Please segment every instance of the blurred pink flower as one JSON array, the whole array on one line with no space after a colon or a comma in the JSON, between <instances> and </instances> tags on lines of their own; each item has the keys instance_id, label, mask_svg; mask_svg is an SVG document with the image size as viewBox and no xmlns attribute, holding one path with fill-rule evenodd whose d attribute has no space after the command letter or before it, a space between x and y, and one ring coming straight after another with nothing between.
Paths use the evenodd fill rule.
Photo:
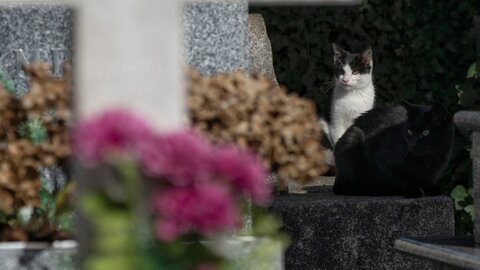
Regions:
<instances>
[{"instance_id":1,"label":"blurred pink flower","mask_svg":"<svg viewBox=\"0 0 480 270\"><path fill-rule=\"evenodd\" d=\"M119 109L115 109L106 112L92 119L81 122L73 129L72 142L74 151L78 157L88 165L95 165L99 162L104 161L109 155L114 154L122 153L130 151L135 151L136 144L140 141L148 137L152 136L153 132L151 128L144 122L126 110Z\"/></svg>"},{"instance_id":2,"label":"blurred pink flower","mask_svg":"<svg viewBox=\"0 0 480 270\"><path fill-rule=\"evenodd\" d=\"M140 143L140 161L147 173L153 176L160 177L168 181L173 185L182 186L194 183L207 182L213 180L213 172L210 167L212 155L213 155L212 146L201 137L185 130L161 136L152 137Z\"/></svg>"},{"instance_id":3,"label":"blurred pink flower","mask_svg":"<svg viewBox=\"0 0 480 270\"><path fill-rule=\"evenodd\" d=\"M214 156L214 166L216 173L222 178L226 179L231 182L235 189L252 197L253 202L257 204L267 204L271 199L271 192L269 184L266 181L266 174L264 169L261 164L254 155L240 150L234 147L230 147L226 146L217 150Z\"/></svg>"},{"instance_id":4,"label":"blurred pink flower","mask_svg":"<svg viewBox=\"0 0 480 270\"><path fill-rule=\"evenodd\" d=\"M239 219L238 212L234 199L227 187L213 184L201 184L201 185L185 187L174 187L162 190L153 195L152 201L154 213L158 216L156 224L156 232L159 239L166 242L174 240L183 233L189 231L196 231L205 236L213 234L232 230L237 227Z\"/></svg>"},{"instance_id":5,"label":"blurred pink flower","mask_svg":"<svg viewBox=\"0 0 480 270\"><path fill-rule=\"evenodd\" d=\"M174 222L173 221L165 220L157 220L154 229L156 234L158 238L165 242L169 242L173 241L178 237L184 233L186 232L183 228Z\"/></svg>"}]
</instances>

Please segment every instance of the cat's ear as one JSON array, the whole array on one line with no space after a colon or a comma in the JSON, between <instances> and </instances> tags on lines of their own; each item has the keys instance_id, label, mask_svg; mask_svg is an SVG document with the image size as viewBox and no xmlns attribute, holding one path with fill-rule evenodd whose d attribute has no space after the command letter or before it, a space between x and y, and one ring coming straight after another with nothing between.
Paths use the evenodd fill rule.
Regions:
<instances>
[{"instance_id":1,"label":"cat's ear","mask_svg":"<svg viewBox=\"0 0 480 270\"><path fill-rule=\"evenodd\" d=\"M408 102L404 100L401 100L400 103L401 106L404 107L407 112L407 114L409 117L413 116L415 111L412 105Z\"/></svg>"},{"instance_id":2,"label":"cat's ear","mask_svg":"<svg viewBox=\"0 0 480 270\"><path fill-rule=\"evenodd\" d=\"M334 62L336 62L341 59L343 55L347 53L347 52L334 43L332 43L332 46L334 54Z\"/></svg>"},{"instance_id":3,"label":"cat's ear","mask_svg":"<svg viewBox=\"0 0 480 270\"><path fill-rule=\"evenodd\" d=\"M436 102L431 106L430 112L432 119L436 124L441 125L451 123L453 118L449 111L440 103Z\"/></svg>"},{"instance_id":4,"label":"cat's ear","mask_svg":"<svg viewBox=\"0 0 480 270\"><path fill-rule=\"evenodd\" d=\"M410 110L412 108L412 104L411 104L408 102L404 100L400 100L400 105L402 105L406 110Z\"/></svg>"},{"instance_id":5,"label":"cat's ear","mask_svg":"<svg viewBox=\"0 0 480 270\"><path fill-rule=\"evenodd\" d=\"M363 63L367 64L371 64L373 62L372 57L373 53L371 47L369 46L368 48L363 51L360 55L361 58Z\"/></svg>"}]
</instances>

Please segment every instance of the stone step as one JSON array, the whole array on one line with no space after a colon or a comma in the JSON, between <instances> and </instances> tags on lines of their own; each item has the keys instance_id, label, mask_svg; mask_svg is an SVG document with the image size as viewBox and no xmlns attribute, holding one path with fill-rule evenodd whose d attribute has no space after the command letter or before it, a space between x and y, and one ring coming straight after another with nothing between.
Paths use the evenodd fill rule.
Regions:
<instances>
[{"instance_id":1,"label":"stone step","mask_svg":"<svg viewBox=\"0 0 480 270\"><path fill-rule=\"evenodd\" d=\"M270 210L282 218L284 225L284 230L292 236L292 242L286 253L286 269L346 269L350 270L359 269L432 269L432 263L409 257L395 251L393 242L400 237L449 237L454 235L454 212L452 200L444 196L409 199L398 197L380 197L338 196L333 194L330 186L316 187L315 192L303 194L289 194L276 196Z\"/></svg>"}]
</instances>

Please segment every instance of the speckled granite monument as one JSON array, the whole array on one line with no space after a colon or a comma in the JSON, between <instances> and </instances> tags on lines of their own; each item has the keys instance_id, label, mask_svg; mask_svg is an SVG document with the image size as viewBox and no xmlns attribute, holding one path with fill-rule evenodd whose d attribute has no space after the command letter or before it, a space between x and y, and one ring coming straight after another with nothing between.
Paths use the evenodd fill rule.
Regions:
<instances>
[{"instance_id":1,"label":"speckled granite monument","mask_svg":"<svg viewBox=\"0 0 480 270\"><path fill-rule=\"evenodd\" d=\"M14 87L18 94L25 93L29 88L28 79L22 69L23 64L38 62L49 62L52 66L52 75L57 76L61 75L63 63L72 58L73 23L72 10L67 6L54 3L35 4L10 1L6 3L0 1L0 69L3 74L14 83ZM76 248L76 242L71 242L68 247L55 247L46 243L0 243L0 269L66 269L74 269L74 259ZM55 168L43 170L48 175L54 172ZM53 181L55 177L46 177Z\"/></svg>"},{"instance_id":2,"label":"speckled granite monument","mask_svg":"<svg viewBox=\"0 0 480 270\"><path fill-rule=\"evenodd\" d=\"M248 73L267 77L269 78L278 85L273 65L273 58L271 44L267 32L265 22L261 14L250 14L248 18L248 25L249 47L249 64Z\"/></svg>"},{"instance_id":3,"label":"speckled granite monument","mask_svg":"<svg viewBox=\"0 0 480 270\"><path fill-rule=\"evenodd\" d=\"M60 76L63 63L71 58L73 34L73 25L72 10L64 5L56 4L3 4L0 9L0 69L7 75L9 79L13 80L15 89L20 93L25 92L28 88L27 79L22 69L23 64L35 62L49 62L52 66L52 72L54 76Z\"/></svg>"},{"instance_id":4,"label":"speckled granite monument","mask_svg":"<svg viewBox=\"0 0 480 270\"><path fill-rule=\"evenodd\" d=\"M220 0L206 1L190 0L185 2L183 13L182 21L184 33L184 55L186 63L194 67L201 73L205 75L212 75L218 73L232 72L238 70L247 70L248 66L248 35L247 31L248 13L248 0L230 0L218 1Z\"/></svg>"}]
</instances>

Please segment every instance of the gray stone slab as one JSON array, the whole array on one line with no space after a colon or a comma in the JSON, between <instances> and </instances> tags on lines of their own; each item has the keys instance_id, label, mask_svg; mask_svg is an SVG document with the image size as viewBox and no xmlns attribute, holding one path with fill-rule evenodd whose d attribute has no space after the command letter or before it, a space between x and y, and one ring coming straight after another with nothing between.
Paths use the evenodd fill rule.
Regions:
<instances>
[{"instance_id":1,"label":"gray stone slab","mask_svg":"<svg viewBox=\"0 0 480 270\"><path fill-rule=\"evenodd\" d=\"M201 73L205 75L212 75L218 73L224 73L239 70L247 70L248 66L248 35L247 31L248 9L248 4L246 0L237 0L235 1L187 1L184 6L182 21L184 33L184 56L187 63L195 68Z\"/></svg>"},{"instance_id":2,"label":"gray stone slab","mask_svg":"<svg viewBox=\"0 0 480 270\"><path fill-rule=\"evenodd\" d=\"M26 243L20 242L0 243L0 270L42 270L46 269L53 270L72 270L77 269L77 249L76 242L72 241L61 241L52 245L47 243Z\"/></svg>"},{"instance_id":3,"label":"gray stone slab","mask_svg":"<svg viewBox=\"0 0 480 270\"><path fill-rule=\"evenodd\" d=\"M14 83L15 89L20 92L25 92L29 88L25 74L21 69L22 65L28 62L34 62L38 61L47 62L53 65L52 73L56 76L60 76L62 66L65 61L71 58L73 34L73 20L72 11L68 6L57 4L26 4L22 5L18 4L0 5L0 67Z\"/></svg>"},{"instance_id":4,"label":"gray stone slab","mask_svg":"<svg viewBox=\"0 0 480 270\"><path fill-rule=\"evenodd\" d=\"M249 47L249 67L248 72L251 74L268 77L278 85L273 65L273 60L271 44L267 32L265 22L261 14L250 14L248 18L248 25Z\"/></svg>"},{"instance_id":5,"label":"gray stone slab","mask_svg":"<svg viewBox=\"0 0 480 270\"><path fill-rule=\"evenodd\" d=\"M394 241L400 237L416 237L439 236L448 237L454 235L454 213L453 204L450 198L444 196L409 199L398 197L373 197L339 196L333 194L330 187L325 187L313 193L299 195L295 194L276 196L270 211L281 217L284 223L284 229L292 236L292 243L286 252L286 269L350 269L432 269L432 263L409 257L394 251Z\"/></svg>"},{"instance_id":6,"label":"gray stone slab","mask_svg":"<svg viewBox=\"0 0 480 270\"><path fill-rule=\"evenodd\" d=\"M401 238L395 242L395 248L401 252L431 261L435 264L436 269L480 269L480 248L475 248L475 244L473 236L457 236L459 237L443 238L431 238L419 239Z\"/></svg>"},{"instance_id":7,"label":"gray stone slab","mask_svg":"<svg viewBox=\"0 0 480 270\"><path fill-rule=\"evenodd\" d=\"M454 114L454 121L457 126L461 129L463 130L470 131L470 132L474 130L480 131L480 112L476 111L461 111Z\"/></svg>"}]
</instances>

